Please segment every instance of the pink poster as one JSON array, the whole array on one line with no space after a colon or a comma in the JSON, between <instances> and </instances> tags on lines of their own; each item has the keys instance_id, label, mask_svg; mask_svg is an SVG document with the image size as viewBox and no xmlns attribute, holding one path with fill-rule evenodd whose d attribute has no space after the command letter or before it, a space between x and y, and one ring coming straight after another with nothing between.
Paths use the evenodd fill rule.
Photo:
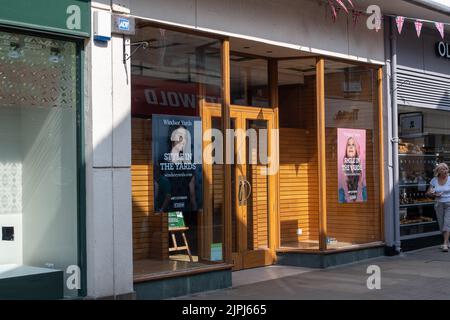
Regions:
<instances>
[{"instance_id":1,"label":"pink poster","mask_svg":"<svg viewBox=\"0 0 450 320\"><path fill-rule=\"evenodd\" d=\"M339 203L367 202L367 197L366 176L365 172L366 166L366 130L355 129L337 128L338 144L338 187Z\"/></svg>"}]
</instances>

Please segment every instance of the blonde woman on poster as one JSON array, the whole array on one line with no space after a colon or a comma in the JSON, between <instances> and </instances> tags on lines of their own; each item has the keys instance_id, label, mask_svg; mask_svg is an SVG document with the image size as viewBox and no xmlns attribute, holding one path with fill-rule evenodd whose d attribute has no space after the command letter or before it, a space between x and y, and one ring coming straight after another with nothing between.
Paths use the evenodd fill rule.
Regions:
<instances>
[{"instance_id":1,"label":"blonde woman on poster","mask_svg":"<svg viewBox=\"0 0 450 320\"><path fill-rule=\"evenodd\" d=\"M366 176L365 171L365 144L366 134L365 130L351 129L340 129L338 131L338 180L339 188L338 192L339 196L339 203L365 202L367 199Z\"/></svg>"}]
</instances>

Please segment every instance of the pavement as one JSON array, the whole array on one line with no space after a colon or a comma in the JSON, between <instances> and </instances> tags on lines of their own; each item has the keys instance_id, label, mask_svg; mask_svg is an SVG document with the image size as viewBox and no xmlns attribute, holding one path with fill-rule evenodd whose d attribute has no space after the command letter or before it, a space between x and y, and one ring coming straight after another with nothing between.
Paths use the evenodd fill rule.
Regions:
<instances>
[{"instance_id":1,"label":"pavement","mask_svg":"<svg viewBox=\"0 0 450 320\"><path fill-rule=\"evenodd\" d=\"M413 300L437 300L450 299L450 252L446 253L442 252L439 247L432 247L391 257L381 257L360 262L326 269L313 269L281 266L277 265L240 271L233 273L233 288L200 293L183 297L176 299L187 300L329 300L333 299L346 300L398 300L402 299ZM368 273L368 266L376 266L380 268L379 289L369 289L367 284L368 278L372 276L369 281L372 287L377 284L373 277L373 273Z\"/></svg>"}]
</instances>

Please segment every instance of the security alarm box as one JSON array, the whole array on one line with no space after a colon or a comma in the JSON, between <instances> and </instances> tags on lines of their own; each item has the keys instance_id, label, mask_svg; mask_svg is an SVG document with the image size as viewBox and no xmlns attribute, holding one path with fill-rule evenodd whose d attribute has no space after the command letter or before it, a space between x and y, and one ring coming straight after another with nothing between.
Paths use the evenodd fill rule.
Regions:
<instances>
[{"instance_id":1,"label":"security alarm box","mask_svg":"<svg viewBox=\"0 0 450 320\"><path fill-rule=\"evenodd\" d=\"M99 41L105 42L110 40L111 38L111 15L109 12L101 11L95 11L94 14L94 40Z\"/></svg>"}]
</instances>

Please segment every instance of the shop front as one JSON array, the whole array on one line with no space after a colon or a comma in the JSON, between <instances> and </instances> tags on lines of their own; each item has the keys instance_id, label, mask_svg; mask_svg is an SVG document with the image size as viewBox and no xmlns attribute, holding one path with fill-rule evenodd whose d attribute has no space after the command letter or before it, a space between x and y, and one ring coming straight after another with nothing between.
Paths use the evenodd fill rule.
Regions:
<instances>
[{"instance_id":1,"label":"shop front","mask_svg":"<svg viewBox=\"0 0 450 320\"><path fill-rule=\"evenodd\" d=\"M130 4L131 16L135 15L136 34L131 37L130 45L134 52L131 58L131 173L132 195L134 288L139 299L161 298L232 286L231 271L280 264L322 268L384 254L384 178L383 109L381 100L383 48L368 59L354 59L362 54L357 47L351 55L340 53L343 47L336 42L336 52L321 50L302 50L255 37L261 30L241 28L253 36L231 34L232 25L221 26L221 32L206 28L195 28L180 24L176 15L162 15L166 21L155 18L142 0ZM367 37L382 45L382 34L375 35L366 30ZM325 28L344 27L347 22L328 22ZM305 1L312 13L318 4ZM221 7L217 2L213 11L220 11ZM304 42L320 47L308 38Z\"/></svg>"},{"instance_id":2,"label":"shop front","mask_svg":"<svg viewBox=\"0 0 450 320\"><path fill-rule=\"evenodd\" d=\"M10 2L1 8L0 17L0 208L0 299L51 299L74 298L85 295L85 269L83 161L82 118L82 56L84 41L90 35L90 2L78 0L66 1L47 1L49 6L22 1Z\"/></svg>"},{"instance_id":3,"label":"shop front","mask_svg":"<svg viewBox=\"0 0 450 320\"><path fill-rule=\"evenodd\" d=\"M443 243L434 208L434 199L428 196L426 192L434 175L433 170L438 163L449 163L449 141L450 99L448 88L450 69L450 63L447 52L448 45L434 28L424 28L419 39L415 30L411 24L405 25L400 36L393 23L392 29L393 34L392 53L395 57L392 64L393 84L397 89L392 92L391 96L394 115L397 120L394 124L398 140L394 146L394 156L396 160L396 195L395 202L397 213L396 237L397 245L404 251Z\"/></svg>"}]
</instances>

